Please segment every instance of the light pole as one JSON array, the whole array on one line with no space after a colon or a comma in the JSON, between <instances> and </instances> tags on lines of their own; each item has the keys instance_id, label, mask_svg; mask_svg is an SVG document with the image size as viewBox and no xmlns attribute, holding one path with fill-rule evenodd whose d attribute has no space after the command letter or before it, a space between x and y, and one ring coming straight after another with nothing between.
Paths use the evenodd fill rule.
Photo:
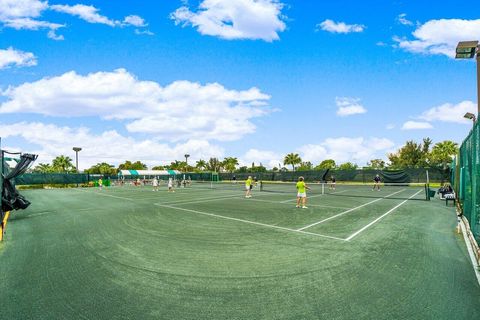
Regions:
<instances>
[{"instance_id":1,"label":"light pole","mask_svg":"<svg viewBox=\"0 0 480 320\"><path fill-rule=\"evenodd\" d=\"M76 155L76 169L77 173L79 173L78 166L78 152L82 150L82 148L78 147L73 147L73 151L75 151Z\"/></svg>"},{"instance_id":2,"label":"light pole","mask_svg":"<svg viewBox=\"0 0 480 320\"><path fill-rule=\"evenodd\" d=\"M477 65L477 117L480 113L480 56L479 41L463 41L459 42L456 48L456 54L455 59L471 59L476 57Z\"/></svg>"},{"instance_id":3,"label":"light pole","mask_svg":"<svg viewBox=\"0 0 480 320\"><path fill-rule=\"evenodd\" d=\"M184 156L186 161L185 160L186 163L185 172L187 172L188 164L188 158L191 156L189 154L185 154Z\"/></svg>"}]
</instances>

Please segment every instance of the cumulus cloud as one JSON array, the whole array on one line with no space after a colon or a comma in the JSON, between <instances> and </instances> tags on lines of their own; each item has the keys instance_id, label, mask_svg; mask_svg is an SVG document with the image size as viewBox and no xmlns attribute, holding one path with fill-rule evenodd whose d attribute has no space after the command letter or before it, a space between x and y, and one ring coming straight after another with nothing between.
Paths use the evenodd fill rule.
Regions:
<instances>
[{"instance_id":1,"label":"cumulus cloud","mask_svg":"<svg viewBox=\"0 0 480 320\"><path fill-rule=\"evenodd\" d=\"M356 98L342 97L336 97L335 101L338 108L337 111L337 115L343 117L358 114L362 114L367 112L367 111L360 103L360 99Z\"/></svg>"},{"instance_id":2,"label":"cumulus cloud","mask_svg":"<svg viewBox=\"0 0 480 320\"><path fill-rule=\"evenodd\" d=\"M434 107L422 113L419 118L428 121L437 121L458 123L471 124L471 120L465 119L464 117L465 113L469 112L475 114L477 113L477 106L474 102L470 101L463 101L457 104L446 103L442 105Z\"/></svg>"},{"instance_id":3,"label":"cumulus cloud","mask_svg":"<svg viewBox=\"0 0 480 320\"><path fill-rule=\"evenodd\" d=\"M430 123L426 122L412 121L408 121L404 123L402 127L402 130L411 130L428 129L432 129L433 127Z\"/></svg>"},{"instance_id":4,"label":"cumulus cloud","mask_svg":"<svg viewBox=\"0 0 480 320\"><path fill-rule=\"evenodd\" d=\"M6 68L13 66L21 67L24 66L33 66L37 65L37 59L33 53L16 50L11 47L7 49L0 49L0 70Z\"/></svg>"},{"instance_id":5,"label":"cumulus cloud","mask_svg":"<svg viewBox=\"0 0 480 320\"><path fill-rule=\"evenodd\" d=\"M395 144L389 139L372 137L368 138L360 137L353 138L347 137L341 137L337 138L328 138L318 144L310 144L302 146L299 150L301 156L304 161L310 161L314 163L318 163L326 159L334 159L337 163L341 163L349 161L359 164L364 164L374 158L381 158L385 157L386 152L394 147Z\"/></svg>"},{"instance_id":6,"label":"cumulus cloud","mask_svg":"<svg viewBox=\"0 0 480 320\"><path fill-rule=\"evenodd\" d=\"M155 140L140 140L119 134L116 130L107 131L97 134L92 133L88 128L82 127L73 128L65 126L61 127L56 125L37 122L22 122L11 124L0 124L0 136L6 138L19 137L36 146L36 150L28 150L40 155L38 162L48 162L60 154L72 155L72 146L81 146L80 162L82 170L102 161L117 165L126 160L140 160L151 166L170 163L171 161L183 159L185 153L191 154L191 160L206 159L213 157L224 157L224 150L220 147L212 144L205 140L189 140L185 142L173 145L156 142ZM128 149L128 159L124 158Z\"/></svg>"},{"instance_id":7,"label":"cumulus cloud","mask_svg":"<svg viewBox=\"0 0 480 320\"><path fill-rule=\"evenodd\" d=\"M0 20L6 20L18 18L29 17L35 18L40 16L43 11L48 8L48 1L32 0L0 0Z\"/></svg>"},{"instance_id":8,"label":"cumulus cloud","mask_svg":"<svg viewBox=\"0 0 480 320\"><path fill-rule=\"evenodd\" d=\"M70 5L63 5L59 4L49 6L48 1L34 0L0 0L0 22L4 27L11 28L18 30L38 30L45 29L49 30L47 34L49 38L56 40L62 40L65 38L61 35L57 35L56 32L59 28L65 27L65 25L39 19L45 11L50 10L75 16L90 23L104 24L112 27L123 26L128 26L143 27L147 25L141 17L134 15L130 15L124 18L123 22L111 19L98 13L99 9L93 6L80 4Z\"/></svg>"},{"instance_id":9,"label":"cumulus cloud","mask_svg":"<svg viewBox=\"0 0 480 320\"><path fill-rule=\"evenodd\" d=\"M326 19L326 20L317 25L317 30L319 29L325 31L333 33L358 33L363 32L366 27L364 25L358 24L350 24L350 25L343 22L336 22L332 20L328 19Z\"/></svg>"},{"instance_id":10,"label":"cumulus cloud","mask_svg":"<svg viewBox=\"0 0 480 320\"><path fill-rule=\"evenodd\" d=\"M459 41L467 41L480 38L480 19L475 20L453 19L440 19L438 20L431 20L421 25L412 33L413 39L394 37L393 40L397 42L398 47L405 50L413 53L446 55L452 58L455 56L455 48Z\"/></svg>"},{"instance_id":11,"label":"cumulus cloud","mask_svg":"<svg viewBox=\"0 0 480 320\"><path fill-rule=\"evenodd\" d=\"M286 27L281 11L284 5L280 2L276 0L203 0L200 4L196 12L190 10L186 5L179 8L171 14L171 19L174 19L176 25L186 26L191 25L196 28L203 35L216 36L227 40L240 39L262 40L270 42L279 39L278 33L284 31Z\"/></svg>"},{"instance_id":12,"label":"cumulus cloud","mask_svg":"<svg viewBox=\"0 0 480 320\"><path fill-rule=\"evenodd\" d=\"M119 69L112 72L97 72L84 76L72 71L56 77L48 78L8 88L0 94L8 99L0 105L0 113L34 113L48 116L65 117L97 116L106 119L129 120L126 126L129 131L153 134L156 137L176 140L197 139L212 139L224 141L240 139L245 134L253 133L256 128L251 119L266 115L270 109L266 106L270 97L254 87L244 91L230 90L217 83L203 85L187 81L176 81L164 87L154 81L141 81L124 69Z\"/></svg>"},{"instance_id":13,"label":"cumulus cloud","mask_svg":"<svg viewBox=\"0 0 480 320\"><path fill-rule=\"evenodd\" d=\"M256 166L261 164L268 168L279 167L279 163L283 167L283 159L281 155L275 152L266 150L250 149L239 159L240 166L246 166L250 167L253 162Z\"/></svg>"},{"instance_id":14,"label":"cumulus cloud","mask_svg":"<svg viewBox=\"0 0 480 320\"><path fill-rule=\"evenodd\" d=\"M130 25L138 27L143 27L147 26L147 24L144 19L137 15L130 15L126 17L125 17L123 21L123 24L126 25Z\"/></svg>"}]
</instances>

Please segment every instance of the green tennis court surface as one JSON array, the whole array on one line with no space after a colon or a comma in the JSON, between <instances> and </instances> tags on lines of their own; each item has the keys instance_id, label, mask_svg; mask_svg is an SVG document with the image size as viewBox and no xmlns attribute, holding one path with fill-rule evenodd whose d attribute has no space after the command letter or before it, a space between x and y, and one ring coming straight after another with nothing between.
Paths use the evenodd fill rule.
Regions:
<instances>
[{"instance_id":1,"label":"green tennis court surface","mask_svg":"<svg viewBox=\"0 0 480 320\"><path fill-rule=\"evenodd\" d=\"M375 191L360 188L342 192L342 186L324 194L312 190L307 209L295 209L295 193L254 191L252 199L244 199L240 186L224 185L212 190L206 184L169 193L164 188L154 193L150 187L114 187L107 189L72 189L23 191L32 202L30 209L12 214L5 241L0 246L0 318L5 319L461 319L480 319L480 290L461 235L455 234L455 210L439 200L423 201L421 188L405 187Z\"/></svg>"}]
</instances>

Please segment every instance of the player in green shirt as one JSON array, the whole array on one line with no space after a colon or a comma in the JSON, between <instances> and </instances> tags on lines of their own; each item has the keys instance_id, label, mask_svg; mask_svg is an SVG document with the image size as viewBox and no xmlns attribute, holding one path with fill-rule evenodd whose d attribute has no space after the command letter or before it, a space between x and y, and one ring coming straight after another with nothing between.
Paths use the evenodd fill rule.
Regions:
<instances>
[{"instance_id":1,"label":"player in green shirt","mask_svg":"<svg viewBox=\"0 0 480 320\"><path fill-rule=\"evenodd\" d=\"M251 176L249 176L247 180L245 182L245 187L246 191L245 198L251 198L251 191L253 187L253 181Z\"/></svg>"},{"instance_id":2,"label":"player in green shirt","mask_svg":"<svg viewBox=\"0 0 480 320\"><path fill-rule=\"evenodd\" d=\"M307 198L306 194L306 190L307 190L311 189L305 184L304 179L303 177L299 177L298 181L296 185L297 191L297 202L296 207L299 208L301 207L302 208L306 209L306 198ZM302 203L302 206L300 206L300 203Z\"/></svg>"}]
</instances>

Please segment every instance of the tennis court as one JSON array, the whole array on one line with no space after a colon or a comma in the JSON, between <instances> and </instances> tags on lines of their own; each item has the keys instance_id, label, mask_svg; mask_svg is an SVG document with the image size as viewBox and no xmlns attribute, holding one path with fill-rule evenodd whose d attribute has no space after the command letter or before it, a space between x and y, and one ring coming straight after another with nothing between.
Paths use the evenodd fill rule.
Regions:
<instances>
[{"instance_id":1,"label":"tennis court","mask_svg":"<svg viewBox=\"0 0 480 320\"><path fill-rule=\"evenodd\" d=\"M188 188L178 188L175 193L168 193L164 187L157 193L148 186L137 187L83 188L23 191L32 204L27 210L14 213L10 220L5 241L0 246L2 269L0 276L1 318L10 319L345 319L474 319L480 317L480 289L462 237L455 233L455 209L438 200L426 201L423 186L382 187L380 191L372 191L370 187L338 185L335 190L312 186L307 209L295 208L295 190L289 191L289 184L255 187L252 199L245 199L240 184L220 183L215 186L197 183Z\"/></svg>"}]
</instances>

